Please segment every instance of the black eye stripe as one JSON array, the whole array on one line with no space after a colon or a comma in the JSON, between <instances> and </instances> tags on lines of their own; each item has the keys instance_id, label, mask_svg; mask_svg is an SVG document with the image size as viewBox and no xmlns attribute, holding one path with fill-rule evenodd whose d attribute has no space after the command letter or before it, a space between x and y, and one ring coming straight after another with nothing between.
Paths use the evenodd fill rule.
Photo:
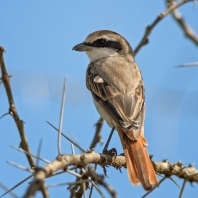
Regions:
<instances>
[{"instance_id":1,"label":"black eye stripe","mask_svg":"<svg viewBox=\"0 0 198 198\"><path fill-rule=\"evenodd\" d=\"M92 43L86 43L85 41L84 45L96 47L101 47L101 48L103 47L112 48L116 50L117 51L123 50L122 49L122 47L120 43L115 41L107 41L104 39L99 39L97 40Z\"/></svg>"},{"instance_id":2,"label":"black eye stripe","mask_svg":"<svg viewBox=\"0 0 198 198\"><path fill-rule=\"evenodd\" d=\"M117 50L118 51L122 50L122 47L120 43L115 41L108 41L106 45L106 47L113 48Z\"/></svg>"}]
</instances>

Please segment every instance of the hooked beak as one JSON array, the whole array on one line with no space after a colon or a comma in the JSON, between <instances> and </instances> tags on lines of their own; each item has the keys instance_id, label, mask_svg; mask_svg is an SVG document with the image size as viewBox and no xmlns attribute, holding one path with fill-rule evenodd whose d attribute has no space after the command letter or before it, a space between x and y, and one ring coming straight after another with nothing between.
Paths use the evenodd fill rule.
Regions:
<instances>
[{"instance_id":1,"label":"hooked beak","mask_svg":"<svg viewBox=\"0 0 198 198\"><path fill-rule=\"evenodd\" d=\"M92 46L88 46L83 43L82 43L75 45L72 49L72 50L79 51L92 51Z\"/></svg>"}]
</instances>

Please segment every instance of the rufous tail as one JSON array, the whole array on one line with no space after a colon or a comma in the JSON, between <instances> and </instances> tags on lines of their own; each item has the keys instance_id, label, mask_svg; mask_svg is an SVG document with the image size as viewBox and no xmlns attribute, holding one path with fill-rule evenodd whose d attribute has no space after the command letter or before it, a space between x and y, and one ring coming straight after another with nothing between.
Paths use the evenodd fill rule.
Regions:
<instances>
[{"instance_id":1,"label":"rufous tail","mask_svg":"<svg viewBox=\"0 0 198 198\"><path fill-rule=\"evenodd\" d=\"M128 138L124 132L120 129L118 129L118 131L123 147L126 160L127 168L128 172L128 176L130 180L133 185L137 185L141 183L144 189L148 191L152 190L153 184L154 186L158 185L158 180L156 176L156 174L154 170L146 148L147 142L143 136L141 135L137 141L134 141Z\"/></svg>"}]
</instances>

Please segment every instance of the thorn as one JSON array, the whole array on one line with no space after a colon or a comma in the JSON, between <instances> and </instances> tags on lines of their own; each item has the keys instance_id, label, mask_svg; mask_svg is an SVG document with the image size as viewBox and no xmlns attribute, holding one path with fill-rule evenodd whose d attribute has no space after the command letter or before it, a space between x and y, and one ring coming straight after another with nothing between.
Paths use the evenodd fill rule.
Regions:
<instances>
[{"instance_id":1,"label":"thorn","mask_svg":"<svg viewBox=\"0 0 198 198\"><path fill-rule=\"evenodd\" d=\"M87 151L87 153L92 153L93 152L95 148L90 148L92 149L88 148Z\"/></svg>"},{"instance_id":2,"label":"thorn","mask_svg":"<svg viewBox=\"0 0 198 198\"><path fill-rule=\"evenodd\" d=\"M166 176L162 178L159 182L158 186L153 187L152 190L143 195L141 198L144 198L156 189L156 187L160 187L159 186L167 177Z\"/></svg>"},{"instance_id":3,"label":"thorn","mask_svg":"<svg viewBox=\"0 0 198 198\"><path fill-rule=\"evenodd\" d=\"M154 159L153 158L153 155L149 155L150 160Z\"/></svg>"},{"instance_id":4,"label":"thorn","mask_svg":"<svg viewBox=\"0 0 198 198\"><path fill-rule=\"evenodd\" d=\"M167 177L180 189L181 189L174 179L171 177Z\"/></svg>"},{"instance_id":5,"label":"thorn","mask_svg":"<svg viewBox=\"0 0 198 198\"><path fill-rule=\"evenodd\" d=\"M22 170L27 171L33 173L34 173L34 170L29 168L27 168L23 166L10 161L7 161L7 163L13 166Z\"/></svg>"},{"instance_id":6,"label":"thorn","mask_svg":"<svg viewBox=\"0 0 198 198\"><path fill-rule=\"evenodd\" d=\"M179 198L182 198L182 195L184 191L187 180L185 179L183 183L182 188L180 192Z\"/></svg>"},{"instance_id":7,"label":"thorn","mask_svg":"<svg viewBox=\"0 0 198 198\"><path fill-rule=\"evenodd\" d=\"M10 112L6 112L8 113L3 114L0 118L1 119L5 116L9 114L11 115Z\"/></svg>"},{"instance_id":8,"label":"thorn","mask_svg":"<svg viewBox=\"0 0 198 198\"><path fill-rule=\"evenodd\" d=\"M50 163L51 162L43 158L41 158L32 154L28 152L23 150L22 148L21 150L21 145L19 148L9 145L8 146L14 149L19 151L20 152L26 153L27 154L31 156L39 159L40 160L41 160L46 163Z\"/></svg>"},{"instance_id":9,"label":"thorn","mask_svg":"<svg viewBox=\"0 0 198 198\"><path fill-rule=\"evenodd\" d=\"M198 62L192 62L194 63L190 63L174 66L177 68L182 68L189 67L198 66Z\"/></svg>"},{"instance_id":10,"label":"thorn","mask_svg":"<svg viewBox=\"0 0 198 198\"><path fill-rule=\"evenodd\" d=\"M75 155L75 152L73 144L71 144L72 155Z\"/></svg>"},{"instance_id":11,"label":"thorn","mask_svg":"<svg viewBox=\"0 0 198 198\"><path fill-rule=\"evenodd\" d=\"M64 109L65 103L66 87L66 78L65 76L64 81L63 89L62 98L61 108L60 115L59 125L58 136L58 155L61 155L61 137L62 125L63 121Z\"/></svg>"},{"instance_id":12,"label":"thorn","mask_svg":"<svg viewBox=\"0 0 198 198\"><path fill-rule=\"evenodd\" d=\"M158 176L162 177L164 176L158 173L156 173Z\"/></svg>"},{"instance_id":13,"label":"thorn","mask_svg":"<svg viewBox=\"0 0 198 198\"><path fill-rule=\"evenodd\" d=\"M37 155L38 157L36 163L37 168L39 164L39 160L41 151L42 143L42 139L40 139L38 147Z\"/></svg>"},{"instance_id":14,"label":"thorn","mask_svg":"<svg viewBox=\"0 0 198 198\"><path fill-rule=\"evenodd\" d=\"M168 162L168 159L162 159L162 162Z\"/></svg>"},{"instance_id":15,"label":"thorn","mask_svg":"<svg viewBox=\"0 0 198 198\"><path fill-rule=\"evenodd\" d=\"M68 137L63 133L61 133L62 136L66 138L66 139L72 143L84 153L85 153L87 152L76 143ZM49 125L57 131L59 131L56 127L51 124L50 122L46 121Z\"/></svg>"},{"instance_id":16,"label":"thorn","mask_svg":"<svg viewBox=\"0 0 198 198\"><path fill-rule=\"evenodd\" d=\"M24 179L20 182L8 190L2 195L0 197L2 197L8 193L12 193L10 192L19 186L30 178L34 176L32 175L31 175L29 176L28 177Z\"/></svg>"},{"instance_id":17,"label":"thorn","mask_svg":"<svg viewBox=\"0 0 198 198\"><path fill-rule=\"evenodd\" d=\"M80 178L83 177L79 174L69 170L70 169L66 169L65 171L71 174L76 176L76 177Z\"/></svg>"},{"instance_id":18,"label":"thorn","mask_svg":"<svg viewBox=\"0 0 198 198\"><path fill-rule=\"evenodd\" d=\"M182 167L183 163L180 161L179 161L175 164L178 165L180 167Z\"/></svg>"}]
</instances>

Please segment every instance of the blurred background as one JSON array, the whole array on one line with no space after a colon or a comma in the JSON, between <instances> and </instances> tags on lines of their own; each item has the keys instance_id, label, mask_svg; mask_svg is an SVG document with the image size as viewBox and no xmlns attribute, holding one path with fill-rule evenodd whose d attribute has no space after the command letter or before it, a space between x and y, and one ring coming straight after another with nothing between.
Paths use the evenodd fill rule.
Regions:
<instances>
[{"instance_id":1,"label":"blurred background","mask_svg":"<svg viewBox=\"0 0 198 198\"><path fill-rule=\"evenodd\" d=\"M40 139L43 139L41 157L52 160L58 155L57 146L57 132L46 123L47 120L58 127L64 76L67 76L66 101L63 128L63 132L71 138L75 139L85 149L89 148L95 129L94 125L100 117L94 107L91 96L85 85L85 72L89 61L85 54L72 51L73 46L83 41L90 32L105 29L116 31L126 38L134 49L137 46L143 36L146 26L152 23L159 13L163 12L166 8L165 1L161 0L145 1L87 1L65 1L61 0L57 1L48 0L38 1L12 1L1 0L0 7L0 45L7 49L4 58L8 72L12 76L11 85L16 106L20 117L25 123L25 129L31 151L36 154ZM198 47L186 37L170 14L156 26L149 37L149 44L140 49L135 59L141 70L145 84L146 106L145 135L149 143L148 150L150 154L154 155L154 161L160 161L167 158L170 162L182 161L184 165L193 164L198 168L198 146L197 142L198 136L198 87L198 67L175 68L179 65L198 61ZM27 167L29 166L25 155L8 147L8 145L19 146L20 140L18 132L12 117L8 115L0 119L0 182L10 188L30 174L11 166L5 162L9 160ZM104 180L114 187L119 197L141 197L145 192L141 186L135 187L131 185L128 179L126 170L122 169L123 174L110 166L107 173L109 177ZM170 179L166 179L164 183L148 197L178 197L180 190ZM188 3L179 8L185 19L198 34L198 8L192 3ZM3 84L0 84L0 116L7 112L9 107L5 90ZM69 191L64 187L49 188L50 197L69 197ZM74 181L75 177L65 174L53 178L47 179L46 184L69 182ZM196 183L192 185L187 183L183 197L197 197L198 187ZM116 147L119 153L123 152L117 133L114 134L110 147ZM71 153L71 144L62 138L62 153ZM29 184L27 182L13 191L20 197L23 195ZM105 142L111 129L105 123L102 129L102 137ZM101 152L104 145L98 145L94 150ZM180 187L184 181L174 177ZM110 197L107 191L102 188L105 197ZM100 197L95 189L93 197ZM98 167L98 173L103 174L102 170ZM5 192L0 188L0 196ZM39 192L35 197L42 197ZM39 161L40 166L45 165ZM77 148L75 153L79 153Z\"/></svg>"}]
</instances>

